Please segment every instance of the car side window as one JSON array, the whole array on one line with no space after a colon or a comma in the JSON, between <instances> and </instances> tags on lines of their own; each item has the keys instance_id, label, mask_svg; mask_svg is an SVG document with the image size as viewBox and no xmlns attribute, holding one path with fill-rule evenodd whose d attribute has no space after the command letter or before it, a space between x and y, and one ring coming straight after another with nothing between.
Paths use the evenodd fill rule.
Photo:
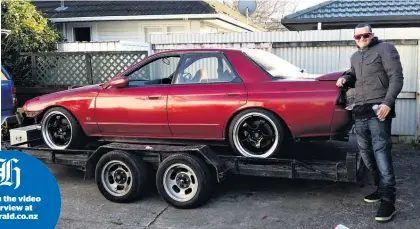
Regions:
<instances>
[{"instance_id":1,"label":"car side window","mask_svg":"<svg viewBox=\"0 0 420 229\"><path fill-rule=\"evenodd\" d=\"M171 84L173 77L177 67L180 60L180 56L172 56L170 57L165 57L157 59L153 61L126 75L128 77L129 83L128 87L136 87L148 85Z\"/></svg>"},{"instance_id":2,"label":"car side window","mask_svg":"<svg viewBox=\"0 0 420 229\"><path fill-rule=\"evenodd\" d=\"M180 67L175 80L174 84L193 84L214 83L218 83L237 82L238 79L240 83L240 78L236 75L231 66L223 55L218 53L206 53L202 54L189 54L185 55L181 62Z\"/></svg>"}]
</instances>

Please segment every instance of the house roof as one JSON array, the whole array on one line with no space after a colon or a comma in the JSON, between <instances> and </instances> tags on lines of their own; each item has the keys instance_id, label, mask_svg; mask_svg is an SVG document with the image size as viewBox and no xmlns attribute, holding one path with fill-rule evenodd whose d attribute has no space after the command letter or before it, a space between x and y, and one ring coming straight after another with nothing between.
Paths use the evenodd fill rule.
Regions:
<instances>
[{"instance_id":1,"label":"house roof","mask_svg":"<svg viewBox=\"0 0 420 229\"><path fill-rule=\"evenodd\" d=\"M142 15L160 15L183 14L204 14L215 13L215 9L209 5L202 1L125 1L64 1L64 4L67 9L59 11L55 9L61 6L61 1L41 1L35 0L31 2L39 10L46 14L48 18L61 18L84 17L113 16Z\"/></svg>"},{"instance_id":2,"label":"house roof","mask_svg":"<svg viewBox=\"0 0 420 229\"><path fill-rule=\"evenodd\" d=\"M149 16L184 15L202 15L221 14L232 18L242 23L246 23L246 18L226 5L213 1L206 0L186 1L158 1L154 0L150 1L64 1L64 6L67 7L63 10L57 10L57 8L61 6L61 1L49 1L31 0L32 4L48 18L53 20L56 19L77 18L111 17L140 16ZM259 30L264 30L261 26L255 24L249 23L249 25Z\"/></svg>"},{"instance_id":3,"label":"house roof","mask_svg":"<svg viewBox=\"0 0 420 229\"><path fill-rule=\"evenodd\" d=\"M370 23L374 26L378 27L401 26L420 26L420 0L337 0L335 1L327 1L322 3L287 16L282 20L282 24L293 30L316 28L316 23L321 22L326 26L335 29L353 27L358 23L365 22Z\"/></svg>"}]
</instances>

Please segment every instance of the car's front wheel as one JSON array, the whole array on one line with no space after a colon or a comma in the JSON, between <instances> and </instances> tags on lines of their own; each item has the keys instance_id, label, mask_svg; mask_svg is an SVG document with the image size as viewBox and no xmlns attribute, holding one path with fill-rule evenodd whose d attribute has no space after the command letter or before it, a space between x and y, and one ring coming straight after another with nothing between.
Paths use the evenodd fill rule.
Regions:
<instances>
[{"instance_id":1,"label":"car's front wheel","mask_svg":"<svg viewBox=\"0 0 420 229\"><path fill-rule=\"evenodd\" d=\"M242 112L235 116L230 125L228 135L230 145L237 154L248 157L263 158L267 158L272 157L278 153L282 144L284 137L284 127L280 119L270 112L262 109L249 109Z\"/></svg>"},{"instance_id":2,"label":"car's front wheel","mask_svg":"<svg viewBox=\"0 0 420 229\"><path fill-rule=\"evenodd\" d=\"M63 108L59 107L55 107L48 110L44 115L41 124L41 131L43 139L47 146L53 149L75 149L84 147L86 137L80 125L73 115L67 110Z\"/></svg>"}]
</instances>

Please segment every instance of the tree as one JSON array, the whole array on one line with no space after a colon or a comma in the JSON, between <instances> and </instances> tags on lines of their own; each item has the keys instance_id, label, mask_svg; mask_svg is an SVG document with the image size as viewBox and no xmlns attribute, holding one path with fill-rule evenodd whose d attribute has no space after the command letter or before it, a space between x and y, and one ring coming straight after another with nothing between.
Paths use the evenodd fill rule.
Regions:
<instances>
[{"instance_id":1,"label":"tree","mask_svg":"<svg viewBox=\"0 0 420 229\"><path fill-rule=\"evenodd\" d=\"M24 72L30 70L30 59L19 54L22 52L31 52L54 51L56 48L56 42L61 41L61 36L42 14L36 10L34 5L33 5L27 0L2 0L1 5L2 10L1 21L2 29L10 30L9 34L2 34L1 58L2 64L6 66L13 76L25 74Z\"/></svg>"},{"instance_id":2,"label":"tree","mask_svg":"<svg viewBox=\"0 0 420 229\"><path fill-rule=\"evenodd\" d=\"M288 14L296 12L296 9L299 3L299 0L257 0L257 8L255 12L250 16L251 21L255 23L260 25L268 31L273 31L284 30L285 28L281 23L281 19ZM234 5L237 6L237 1L235 1Z\"/></svg>"}]
</instances>

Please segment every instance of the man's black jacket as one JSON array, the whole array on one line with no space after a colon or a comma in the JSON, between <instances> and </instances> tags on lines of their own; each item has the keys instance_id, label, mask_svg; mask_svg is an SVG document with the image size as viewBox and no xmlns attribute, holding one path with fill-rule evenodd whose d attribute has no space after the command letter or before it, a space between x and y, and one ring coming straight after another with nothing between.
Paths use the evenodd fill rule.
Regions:
<instances>
[{"instance_id":1,"label":"man's black jacket","mask_svg":"<svg viewBox=\"0 0 420 229\"><path fill-rule=\"evenodd\" d=\"M362 106L368 104L385 104L392 108L395 106L395 101L403 86L403 71L399 54L394 45L390 43L380 41L375 37L365 49L360 49L351 56L351 69L342 77L346 79L346 86L355 88L355 102L356 106Z\"/></svg>"}]
</instances>

